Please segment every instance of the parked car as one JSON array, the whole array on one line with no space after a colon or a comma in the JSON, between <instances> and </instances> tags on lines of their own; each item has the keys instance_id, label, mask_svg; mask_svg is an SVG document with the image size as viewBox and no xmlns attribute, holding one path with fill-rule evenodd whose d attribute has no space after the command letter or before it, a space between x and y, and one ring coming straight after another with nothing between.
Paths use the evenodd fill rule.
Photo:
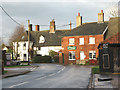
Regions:
<instances>
[{"instance_id":1,"label":"parked car","mask_svg":"<svg viewBox=\"0 0 120 90\"><path fill-rule=\"evenodd\" d=\"M20 65L22 63L18 60L7 60L6 64L7 66L14 65Z\"/></svg>"},{"instance_id":2,"label":"parked car","mask_svg":"<svg viewBox=\"0 0 120 90\"><path fill-rule=\"evenodd\" d=\"M11 65L20 65L22 63L18 60L11 60Z\"/></svg>"}]
</instances>

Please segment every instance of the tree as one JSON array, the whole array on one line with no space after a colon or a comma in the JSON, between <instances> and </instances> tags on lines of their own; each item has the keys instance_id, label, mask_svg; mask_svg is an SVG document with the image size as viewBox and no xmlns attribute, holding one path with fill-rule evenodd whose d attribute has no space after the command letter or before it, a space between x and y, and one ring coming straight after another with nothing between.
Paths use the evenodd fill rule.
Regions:
<instances>
[{"instance_id":1,"label":"tree","mask_svg":"<svg viewBox=\"0 0 120 90\"><path fill-rule=\"evenodd\" d=\"M111 6L107 8L105 12L106 12L106 14L110 17L108 18L113 17L118 17L120 13L120 11L118 5L117 4L112 6Z\"/></svg>"},{"instance_id":2,"label":"tree","mask_svg":"<svg viewBox=\"0 0 120 90\"><path fill-rule=\"evenodd\" d=\"M14 41L18 42L22 37L25 31L25 29L23 25L19 26L17 26L15 30L11 36L9 40L9 45L12 46L12 44Z\"/></svg>"}]
</instances>

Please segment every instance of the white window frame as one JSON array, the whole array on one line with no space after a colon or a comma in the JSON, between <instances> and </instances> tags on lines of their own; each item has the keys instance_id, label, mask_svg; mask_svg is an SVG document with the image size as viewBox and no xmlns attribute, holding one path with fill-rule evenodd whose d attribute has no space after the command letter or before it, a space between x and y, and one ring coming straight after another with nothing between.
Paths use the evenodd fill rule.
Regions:
<instances>
[{"instance_id":1,"label":"white window frame","mask_svg":"<svg viewBox=\"0 0 120 90\"><path fill-rule=\"evenodd\" d=\"M84 38L79 38L79 45L84 45Z\"/></svg>"},{"instance_id":2,"label":"white window frame","mask_svg":"<svg viewBox=\"0 0 120 90\"><path fill-rule=\"evenodd\" d=\"M96 59L96 51L89 51L89 55L91 52L92 54L92 58L90 58L90 54L89 56L89 60L90 59ZM93 57L95 54L95 58Z\"/></svg>"},{"instance_id":3,"label":"white window frame","mask_svg":"<svg viewBox=\"0 0 120 90\"><path fill-rule=\"evenodd\" d=\"M89 37L89 44L95 44L95 37Z\"/></svg>"},{"instance_id":4,"label":"white window frame","mask_svg":"<svg viewBox=\"0 0 120 90\"><path fill-rule=\"evenodd\" d=\"M75 45L75 38L69 38L69 45ZM72 40L74 41L71 41ZM74 43L71 43L72 42Z\"/></svg>"},{"instance_id":5,"label":"white window frame","mask_svg":"<svg viewBox=\"0 0 120 90\"><path fill-rule=\"evenodd\" d=\"M75 55L71 54L72 55L72 59L70 59L70 56L69 56L69 60L75 60L73 57ZM69 51L69 53L74 53L75 54L75 51ZM68 54L69 55L69 54Z\"/></svg>"}]
</instances>

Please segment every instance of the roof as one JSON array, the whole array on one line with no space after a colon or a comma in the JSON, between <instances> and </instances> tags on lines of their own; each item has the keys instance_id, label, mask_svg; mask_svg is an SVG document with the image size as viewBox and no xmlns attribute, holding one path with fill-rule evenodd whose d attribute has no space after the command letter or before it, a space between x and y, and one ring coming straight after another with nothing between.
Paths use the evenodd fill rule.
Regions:
<instances>
[{"instance_id":1,"label":"roof","mask_svg":"<svg viewBox=\"0 0 120 90\"><path fill-rule=\"evenodd\" d=\"M55 33L49 33L49 30L43 31L30 31L30 40L34 42L34 46L41 46L39 47L46 46L61 46L61 39L64 37L74 36L87 35L96 35L103 34L103 33L105 30L108 24L107 22L103 23L91 22L93 23L86 23L71 30L55 30ZM45 38L45 42L43 43L39 43L39 39L41 35ZM27 39L27 31L23 36L20 41L26 41Z\"/></svg>"},{"instance_id":2,"label":"roof","mask_svg":"<svg viewBox=\"0 0 120 90\"><path fill-rule=\"evenodd\" d=\"M101 45L103 43L116 44L120 44L120 33L118 33L116 34L111 37L110 37L102 42L101 41Z\"/></svg>"},{"instance_id":3,"label":"roof","mask_svg":"<svg viewBox=\"0 0 120 90\"><path fill-rule=\"evenodd\" d=\"M108 24L108 22L101 23L94 22L90 23L86 23L73 29L71 33L70 31L69 34L66 34L66 32L64 36L74 36L87 35L96 35L103 34L103 33L105 30Z\"/></svg>"},{"instance_id":4,"label":"roof","mask_svg":"<svg viewBox=\"0 0 120 90\"><path fill-rule=\"evenodd\" d=\"M106 34L106 38L104 39L109 39L107 38L111 37L119 32L120 32L120 17L113 17L112 19L111 17L108 23L108 30Z\"/></svg>"}]
</instances>

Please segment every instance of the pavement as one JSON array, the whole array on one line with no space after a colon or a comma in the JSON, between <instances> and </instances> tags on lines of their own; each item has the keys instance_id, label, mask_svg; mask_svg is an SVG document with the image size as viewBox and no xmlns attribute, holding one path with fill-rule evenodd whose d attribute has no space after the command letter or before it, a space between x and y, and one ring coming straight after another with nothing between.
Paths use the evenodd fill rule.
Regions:
<instances>
[{"instance_id":1,"label":"pavement","mask_svg":"<svg viewBox=\"0 0 120 90\"><path fill-rule=\"evenodd\" d=\"M120 90L120 74L92 74L91 76L90 85L89 83L89 88L94 88L94 90L100 89L104 89L115 90ZM107 79L107 80L106 81L106 79Z\"/></svg>"},{"instance_id":2,"label":"pavement","mask_svg":"<svg viewBox=\"0 0 120 90\"><path fill-rule=\"evenodd\" d=\"M5 68L3 69L7 71L7 74L6 72L3 76L2 74L2 78L6 78L15 76L22 75L26 74L32 71L38 67L37 65L30 65L32 66L28 66L16 67L18 68L14 67L10 68L11 67L7 68Z\"/></svg>"},{"instance_id":3,"label":"pavement","mask_svg":"<svg viewBox=\"0 0 120 90\"><path fill-rule=\"evenodd\" d=\"M91 66L87 66L73 65L69 65L65 66L57 64L39 64L39 67L31 72L26 74L14 77L6 78L2 79L2 88L87 88L88 86L88 84L91 72Z\"/></svg>"}]
</instances>

